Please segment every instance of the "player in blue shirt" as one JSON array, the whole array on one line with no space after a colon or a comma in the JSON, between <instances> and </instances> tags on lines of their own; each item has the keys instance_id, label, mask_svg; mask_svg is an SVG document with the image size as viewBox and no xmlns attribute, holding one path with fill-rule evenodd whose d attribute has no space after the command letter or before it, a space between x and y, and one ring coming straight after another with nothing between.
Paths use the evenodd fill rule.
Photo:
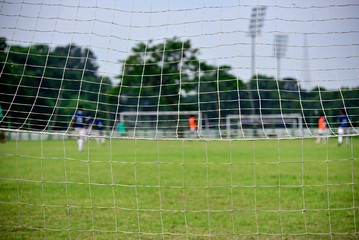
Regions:
<instances>
[{"instance_id":1,"label":"player in blue shirt","mask_svg":"<svg viewBox=\"0 0 359 240\"><path fill-rule=\"evenodd\" d=\"M70 130L74 127L75 132L78 136L78 149L81 153L83 150L83 143L84 137L86 134L86 127L88 123L87 116L87 114L83 112L82 108L83 107L79 106L77 111L74 115L71 121L70 126Z\"/></svg>"},{"instance_id":2,"label":"player in blue shirt","mask_svg":"<svg viewBox=\"0 0 359 240\"><path fill-rule=\"evenodd\" d=\"M339 147L341 145L343 140L343 136L341 135L348 134L349 120L348 116L346 114L345 110L343 109L341 110L340 111L340 115L337 120L338 124L339 124L338 131L338 143ZM346 145L349 146L349 138L350 137L346 136Z\"/></svg>"},{"instance_id":3,"label":"player in blue shirt","mask_svg":"<svg viewBox=\"0 0 359 240\"><path fill-rule=\"evenodd\" d=\"M94 119L92 127L95 131L95 136L104 136L104 129L105 127L104 120L101 118L96 114L95 118ZM103 144L105 143L105 138L103 137L101 138L97 137L96 140L97 144L100 144L100 140L102 145Z\"/></svg>"}]
</instances>

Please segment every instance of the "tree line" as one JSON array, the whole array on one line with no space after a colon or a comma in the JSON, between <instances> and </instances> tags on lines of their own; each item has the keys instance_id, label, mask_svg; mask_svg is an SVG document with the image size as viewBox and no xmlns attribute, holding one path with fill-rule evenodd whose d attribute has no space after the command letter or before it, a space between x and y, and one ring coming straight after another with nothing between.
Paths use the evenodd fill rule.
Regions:
<instances>
[{"instance_id":1,"label":"tree line","mask_svg":"<svg viewBox=\"0 0 359 240\"><path fill-rule=\"evenodd\" d=\"M91 49L72 44L52 48L45 44L40 44L28 46L8 45L5 38L0 38L0 101L5 117L1 124L10 124L15 128L48 129L58 130L65 129L79 104L93 117L96 113L106 119L111 119L107 124L111 126L119 113L123 111L196 111L200 109L207 120L217 126L219 120L225 124L226 114L266 114L299 113L314 127L323 108L330 122L335 122L340 108L346 107L353 123L359 122L359 111L358 106L359 92L357 88L343 88L339 90L328 90L320 86L309 91L302 90L296 78L277 79L261 74L254 76L246 83L233 73L231 66L211 64L199 58L199 49L193 47L190 40L183 41L175 37L161 43L149 42L136 44L127 58L121 60L122 66L117 77L120 81L117 86L112 86L111 81L108 77L99 75L96 57Z\"/></svg>"}]
</instances>

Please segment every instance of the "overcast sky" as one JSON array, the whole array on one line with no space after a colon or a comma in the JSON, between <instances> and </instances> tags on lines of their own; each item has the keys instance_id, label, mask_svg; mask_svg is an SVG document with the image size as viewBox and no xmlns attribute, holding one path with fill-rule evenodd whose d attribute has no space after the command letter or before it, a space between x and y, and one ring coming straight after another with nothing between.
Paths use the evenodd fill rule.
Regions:
<instances>
[{"instance_id":1,"label":"overcast sky","mask_svg":"<svg viewBox=\"0 0 359 240\"><path fill-rule=\"evenodd\" d=\"M272 76L277 75L277 61L274 57L274 35L279 34L289 35L285 56L281 60L281 78L290 77L310 81L301 83L304 88L312 88L319 85L327 88L352 87L359 87L359 2L346 0L267 0L263 1L255 0L136 0L99 1L91 0L54 0L50 1L40 0L0 0L0 36L6 37L9 45L26 45L44 43L54 47L71 43L91 48L97 56L101 74L109 76L115 85L119 81L113 77L121 72L119 60L123 60L129 55L132 47L139 42L147 42L150 38L159 43L174 36L184 40L191 39L194 48L200 48L200 58L215 65L231 65L235 74L245 82L251 77L251 39L248 34L252 8L261 5L267 6L264 24L260 35L256 39L256 73Z\"/></svg>"}]
</instances>

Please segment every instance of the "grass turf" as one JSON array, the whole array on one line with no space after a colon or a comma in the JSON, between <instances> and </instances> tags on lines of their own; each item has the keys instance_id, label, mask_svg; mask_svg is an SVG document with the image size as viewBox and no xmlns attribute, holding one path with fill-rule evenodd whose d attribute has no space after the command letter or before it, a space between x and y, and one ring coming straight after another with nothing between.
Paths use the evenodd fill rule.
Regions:
<instances>
[{"instance_id":1,"label":"grass turf","mask_svg":"<svg viewBox=\"0 0 359 240\"><path fill-rule=\"evenodd\" d=\"M104 146L98 146L95 141L86 142L84 152L78 152L76 140L56 141L10 141L0 147L0 239L60 239L64 238L79 239L159 239L163 237L171 239L276 239L286 238L297 239L357 239L359 229L359 138L352 138L350 147L338 147L336 138L330 138L328 144L317 145L313 139L297 140L219 141L208 142L200 141L170 141L108 140Z\"/></svg>"}]
</instances>

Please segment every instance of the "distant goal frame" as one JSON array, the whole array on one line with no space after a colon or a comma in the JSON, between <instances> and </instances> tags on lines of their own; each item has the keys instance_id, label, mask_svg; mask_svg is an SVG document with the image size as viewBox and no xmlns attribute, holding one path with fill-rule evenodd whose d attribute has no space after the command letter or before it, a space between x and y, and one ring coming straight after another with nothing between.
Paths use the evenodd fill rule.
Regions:
<instances>
[{"instance_id":1,"label":"distant goal frame","mask_svg":"<svg viewBox=\"0 0 359 240\"><path fill-rule=\"evenodd\" d=\"M231 139L232 138L231 129L231 120L233 119L237 119L240 121L243 119L250 119L253 125L255 119L260 119L260 121L257 121L263 125L259 126L263 131L264 132L269 129L263 126L265 123L263 122L263 118L274 119L280 119L282 120L275 123L279 124L283 124L284 125L289 123L293 126L297 125L297 129L301 132L301 136L303 136L303 117L301 114L297 113L290 113L286 114L262 114L250 115L232 114L228 114L226 117L226 135L227 139ZM294 137L289 134L288 129L286 126L285 129L288 133L289 137ZM271 136L266 136L267 139ZM242 126L240 130L243 130ZM244 135L243 138L245 138Z\"/></svg>"}]
</instances>

